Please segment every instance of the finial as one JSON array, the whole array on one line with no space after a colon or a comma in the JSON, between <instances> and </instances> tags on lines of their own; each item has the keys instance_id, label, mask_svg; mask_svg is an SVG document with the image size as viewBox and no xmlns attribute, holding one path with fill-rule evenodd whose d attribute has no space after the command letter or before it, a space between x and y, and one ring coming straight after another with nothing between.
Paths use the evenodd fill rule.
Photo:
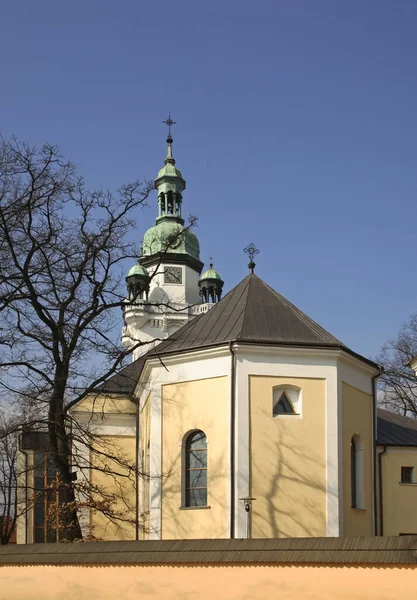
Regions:
<instances>
[{"instance_id":1,"label":"finial","mask_svg":"<svg viewBox=\"0 0 417 600\"><path fill-rule=\"evenodd\" d=\"M172 120L170 113L168 117L163 123L167 124L168 128L168 133L166 141L167 141L168 147L167 156L165 160L166 165L168 163L175 164L175 161L172 155L172 146L173 140L171 132L171 127L176 124L176 122Z\"/></svg>"},{"instance_id":2,"label":"finial","mask_svg":"<svg viewBox=\"0 0 417 600\"><path fill-rule=\"evenodd\" d=\"M162 122L168 125L168 137L171 137L171 126L178 124L176 122L172 120L170 113L169 114L168 119Z\"/></svg>"},{"instance_id":3,"label":"finial","mask_svg":"<svg viewBox=\"0 0 417 600\"><path fill-rule=\"evenodd\" d=\"M250 260L248 264L249 272L252 273L254 272L255 264L253 260L254 256L258 254L259 254L260 250L256 247L254 243L250 243L245 249L244 247L244 252L248 255Z\"/></svg>"},{"instance_id":4,"label":"finial","mask_svg":"<svg viewBox=\"0 0 417 600\"><path fill-rule=\"evenodd\" d=\"M209 258L210 261L209 266L211 270L213 267L213 258L211 255Z\"/></svg>"}]
</instances>

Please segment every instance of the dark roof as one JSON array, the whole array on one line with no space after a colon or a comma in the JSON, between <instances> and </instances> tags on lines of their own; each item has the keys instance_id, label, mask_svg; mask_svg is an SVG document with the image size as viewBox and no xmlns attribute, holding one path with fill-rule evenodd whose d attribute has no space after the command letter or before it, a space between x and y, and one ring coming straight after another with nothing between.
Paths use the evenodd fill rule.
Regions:
<instances>
[{"instance_id":1,"label":"dark roof","mask_svg":"<svg viewBox=\"0 0 417 600\"><path fill-rule=\"evenodd\" d=\"M132 396L136 385L138 381L146 361L147 354L145 354L110 377L104 382L91 391L92 394L97 394L99 393ZM81 400L77 399L66 405L66 410L70 409Z\"/></svg>"},{"instance_id":2,"label":"dark roof","mask_svg":"<svg viewBox=\"0 0 417 600\"><path fill-rule=\"evenodd\" d=\"M329 538L247 539L181 540L106 542L90 542L75 544L38 544L10 546L0 546L0 564L179 564L289 564L306 563L327 564L417 564L417 536L395 536L397 537Z\"/></svg>"},{"instance_id":3,"label":"dark roof","mask_svg":"<svg viewBox=\"0 0 417 600\"><path fill-rule=\"evenodd\" d=\"M250 274L209 311L195 318L156 347L148 356L161 355L223 344L232 341L285 345L341 348L376 367L375 363L351 351L340 341L286 299L271 288L262 280L254 274Z\"/></svg>"},{"instance_id":4,"label":"dark roof","mask_svg":"<svg viewBox=\"0 0 417 600\"><path fill-rule=\"evenodd\" d=\"M21 450L44 450L49 448L49 442L48 431L43 431L31 430L26 428L22 431L21 440Z\"/></svg>"},{"instance_id":5,"label":"dark roof","mask_svg":"<svg viewBox=\"0 0 417 600\"><path fill-rule=\"evenodd\" d=\"M98 391L113 394L122 394L131 395L133 392L144 366L146 359L146 355L143 355L117 373L113 375L102 384L98 386L95 391Z\"/></svg>"},{"instance_id":6,"label":"dark roof","mask_svg":"<svg viewBox=\"0 0 417 600\"><path fill-rule=\"evenodd\" d=\"M391 446L417 446L417 420L387 411L382 409L377 409L377 444Z\"/></svg>"}]
</instances>

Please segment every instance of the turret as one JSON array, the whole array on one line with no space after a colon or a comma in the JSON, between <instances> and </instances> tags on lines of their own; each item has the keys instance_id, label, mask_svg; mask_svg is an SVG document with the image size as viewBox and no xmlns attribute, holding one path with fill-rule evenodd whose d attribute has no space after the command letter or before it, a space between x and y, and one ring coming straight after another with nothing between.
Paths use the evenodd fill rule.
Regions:
<instances>
[{"instance_id":1,"label":"turret","mask_svg":"<svg viewBox=\"0 0 417 600\"><path fill-rule=\"evenodd\" d=\"M149 287L149 283L150 279L149 274L146 268L138 264L130 269L126 278L128 297L129 301L140 300L148 301Z\"/></svg>"},{"instance_id":2,"label":"turret","mask_svg":"<svg viewBox=\"0 0 417 600\"><path fill-rule=\"evenodd\" d=\"M213 269L213 265L211 262L209 268L202 275L198 283L201 303L215 303L220 300L224 283L219 273Z\"/></svg>"}]
</instances>

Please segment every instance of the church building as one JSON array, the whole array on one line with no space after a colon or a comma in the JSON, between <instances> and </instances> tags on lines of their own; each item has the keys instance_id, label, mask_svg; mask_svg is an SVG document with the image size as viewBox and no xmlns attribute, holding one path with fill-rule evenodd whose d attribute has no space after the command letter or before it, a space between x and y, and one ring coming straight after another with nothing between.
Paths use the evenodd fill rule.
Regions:
<instances>
[{"instance_id":1,"label":"church building","mask_svg":"<svg viewBox=\"0 0 417 600\"><path fill-rule=\"evenodd\" d=\"M99 435L111 438L125 454L130 454L146 475L125 489L126 500L137 515L139 526L120 529L102 515L85 512L82 519L83 535L103 539L272 538L285 537L368 536L380 534L378 508L381 495L378 486L376 431L376 380L381 371L378 365L347 347L256 275L253 245L248 246L249 274L222 298L224 281L212 265L203 272L198 239L181 217L186 182L176 166L169 131L167 158L154 183L157 191L157 222L144 235L140 256L126 276L127 294L121 342L127 347L134 345L133 363L106 381L95 394L69 407L72 418L83 420L97 413ZM31 515L23 526L27 541L33 541Z\"/></svg>"}]
</instances>

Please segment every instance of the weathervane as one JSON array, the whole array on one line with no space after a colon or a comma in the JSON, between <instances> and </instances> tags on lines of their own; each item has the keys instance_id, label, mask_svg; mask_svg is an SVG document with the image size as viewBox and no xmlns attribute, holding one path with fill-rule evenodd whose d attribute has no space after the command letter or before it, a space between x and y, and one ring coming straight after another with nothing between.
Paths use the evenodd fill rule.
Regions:
<instances>
[{"instance_id":1,"label":"weathervane","mask_svg":"<svg viewBox=\"0 0 417 600\"><path fill-rule=\"evenodd\" d=\"M176 122L172 120L170 113L169 114L168 119L167 119L162 122L168 126L168 137L171 138L171 127L176 124L177 124Z\"/></svg>"},{"instance_id":2,"label":"weathervane","mask_svg":"<svg viewBox=\"0 0 417 600\"><path fill-rule=\"evenodd\" d=\"M254 243L250 243L245 249L244 247L244 252L248 255L250 260L249 261L248 265L250 273L253 273L254 271L255 264L253 260L256 255L259 254L260 250L256 247Z\"/></svg>"}]
</instances>

